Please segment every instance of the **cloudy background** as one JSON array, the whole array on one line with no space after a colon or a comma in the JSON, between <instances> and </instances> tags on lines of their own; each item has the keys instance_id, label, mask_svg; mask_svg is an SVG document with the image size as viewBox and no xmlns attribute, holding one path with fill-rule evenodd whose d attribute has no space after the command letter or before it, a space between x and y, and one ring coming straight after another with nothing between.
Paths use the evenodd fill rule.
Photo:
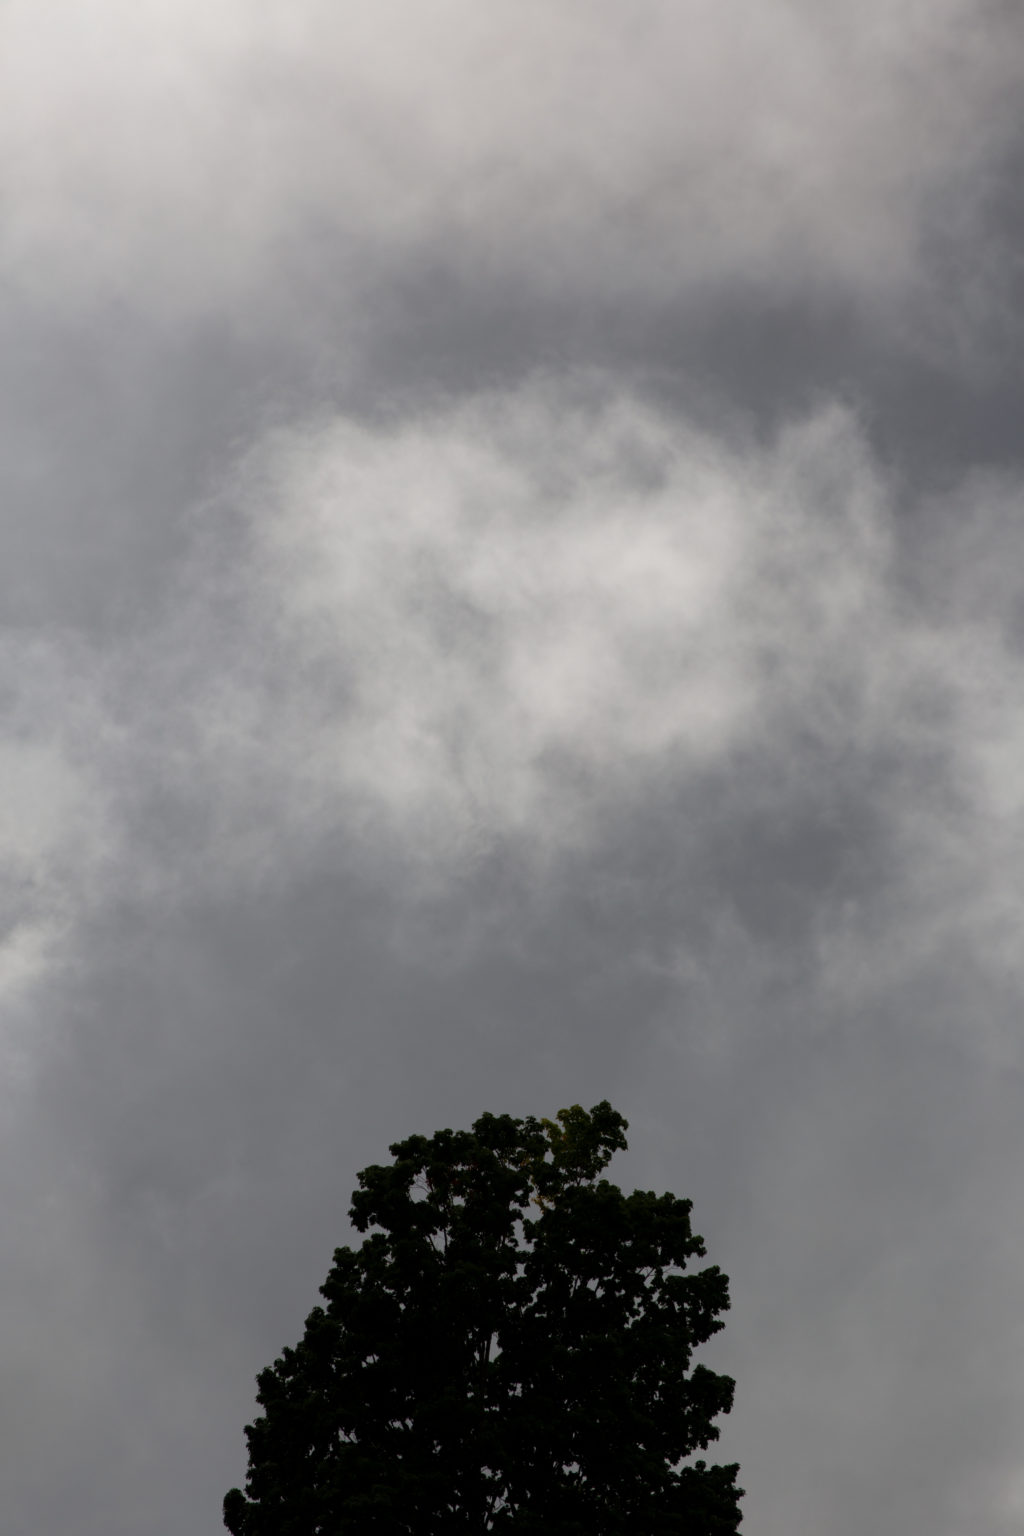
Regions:
<instances>
[{"instance_id":1,"label":"cloudy background","mask_svg":"<svg viewBox=\"0 0 1024 1536\"><path fill-rule=\"evenodd\" d=\"M377 0L368 8L317 0L6 0L0 20L0 529L1 1477L5 1536L190 1536L219 1530L222 1492L242 1479L255 1373L297 1336L346 1224L353 1175L402 1134L609 1098L632 1122L618 1181L690 1195L711 1255L732 1277L734 1310L709 1360L738 1379L719 1454L741 1462L749 1536L1008 1536L1024 1522L1024 949L1024 112L1024 19L1011 0L633 0Z\"/></svg>"}]
</instances>

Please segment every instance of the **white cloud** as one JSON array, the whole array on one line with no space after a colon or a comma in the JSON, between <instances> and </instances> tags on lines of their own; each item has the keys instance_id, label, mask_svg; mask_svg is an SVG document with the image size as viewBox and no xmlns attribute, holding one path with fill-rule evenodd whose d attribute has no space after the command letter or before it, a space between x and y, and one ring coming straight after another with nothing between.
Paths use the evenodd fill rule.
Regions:
<instances>
[{"instance_id":1,"label":"white cloud","mask_svg":"<svg viewBox=\"0 0 1024 1536\"><path fill-rule=\"evenodd\" d=\"M823 993L849 1007L885 996L958 953L993 985L1019 986L1022 794L1019 771L1024 694L1010 587L996 603L991 547L1014 495L1009 485L966 488L978 529L963 560L948 557L957 517L936 518L935 547L912 573L904 566L887 484L849 411L828 406L764 443L720 439L589 378L550 380L370 427L342 417L273 433L244 456L232 480L196 517L192 555L169 602L133 647L105 655L10 648L8 677L21 667L19 733L6 747L12 789L0 827L8 871L29 871L33 900L10 913L9 986L19 986L51 957L50 938L112 892L148 902L295 879L332 837L399 860L413 885L445 887L484 852L511 843L538 865L600 844L608 820L670 787L726 780L737 764L756 765L758 803L796 817L832 773L869 794L886 846L886 867L866 890L821 905L814 939ZM716 965L681 936L679 976ZM753 953L733 914L721 914L730 952ZM687 835L715 841L715 823Z\"/></svg>"},{"instance_id":2,"label":"white cloud","mask_svg":"<svg viewBox=\"0 0 1024 1536\"><path fill-rule=\"evenodd\" d=\"M589 292L694 302L722 278L792 292L812 286L900 304L932 271L928 253L938 235L949 236L951 204L966 235L981 212L987 172L1007 133L1019 38L1011 9L974 0L825 7L800 0L772 7L649 0L626 11L610 3L497 3L484 8L456 0L341 8L315 0L260 5L61 0L46 7L9 0L0 65L0 159L8 198L2 250L6 271L49 301L132 300L168 317L236 307L256 324L255 295L269 320L314 273L331 284L358 329L362 294L377 268L432 251L469 282L501 277L550 294Z\"/></svg>"},{"instance_id":3,"label":"white cloud","mask_svg":"<svg viewBox=\"0 0 1024 1536\"><path fill-rule=\"evenodd\" d=\"M279 433L244 464L234 495L248 513L248 622L275 663L265 696L276 723L262 723L254 693L229 716L248 719L284 772L307 784L318 807L333 794L352 795L400 823L404 840L458 843L476 827L498 836L516 831L551 846L589 834L603 799L629 778L671 761L679 774L699 771L763 737L779 743L797 717L814 732L865 728L885 611L885 499L851 420L832 410L789 432L772 449L731 449L625 399L582 405L555 385L543 385L381 431L342 421L308 432ZM845 693L857 694L857 717L844 726ZM218 703L212 729L223 744L223 709Z\"/></svg>"},{"instance_id":4,"label":"white cloud","mask_svg":"<svg viewBox=\"0 0 1024 1536\"><path fill-rule=\"evenodd\" d=\"M984 602L998 527L1009 488L973 505L980 527L971 561L956 570L960 609L943 604L941 559L916 595L897 542L889 489L849 412L832 407L788 428L770 445L726 443L626 398L548 382L376 430L344 419L274 436L248 457L227 500L244 511L248 542L239 573L246 627L270 659L226 716L248 724L227 741L219 703L207 752L238 789L256 756L297 848L337 820L402 849L403 859L441 883L494 841L511 838L541 861L599 841L606 818L662 786L727 775L738 761L757 763L761 800L796 816L830 773L864 784L888 851L881 884L819 911L816 940L822 994L848 1007L869 1006L958 956L991 986L1020 987L1019 934L1024 860L1019 767L1024 681L1008 609ZM993 1049L1007 1026L1001 1016L990 1027Z\"/></svg>"}]
</instances>

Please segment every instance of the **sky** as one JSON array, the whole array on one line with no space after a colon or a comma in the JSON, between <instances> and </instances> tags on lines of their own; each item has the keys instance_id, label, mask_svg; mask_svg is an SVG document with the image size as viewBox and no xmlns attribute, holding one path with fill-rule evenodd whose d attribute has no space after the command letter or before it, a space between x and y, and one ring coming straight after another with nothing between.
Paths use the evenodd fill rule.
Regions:
<instances>
[{"instance_id":1,"label":"sky","mask_svg":"<svg viewBox=\"0 0 1024 1536\"><path fill-rule=\"evenodd\" d=\"M710 1257L731 1276L732 1312L704 1360L737 1380L716 1458L740 1463L749 1536L1010 1536L1024 1521L1024 950L1024 16L1013 0L488 0L260 0L6 0L0 19L0 894L0 1468L5 1536L196 1536L219 1531L222 1493L243 1480L256 1373L297 1338L347 1225L355 1174L407 1134L609 1099L631 1123L616 1182L689 1196Z\"/></svg>"}]
</instances>

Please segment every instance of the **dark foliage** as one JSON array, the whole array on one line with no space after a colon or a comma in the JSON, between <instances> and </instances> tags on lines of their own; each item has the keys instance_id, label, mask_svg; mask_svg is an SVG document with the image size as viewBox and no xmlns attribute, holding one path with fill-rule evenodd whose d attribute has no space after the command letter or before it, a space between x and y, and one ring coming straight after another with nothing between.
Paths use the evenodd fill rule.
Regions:
<instances>
[{"instance_id":1,"label":"dark foliage","mask_svg":"<svg viewBox=\"0 0 1024 1536\"><path fill-rule=\"evenodd\" d=\"M488 1531L559 1536L726 1536L739 1525L737 1468L689 1460L719 1435L713 1420L732 1406L733 1381L691 1362L691 1351L720 1329L729 1283L716 1267L683 1273L706 1249L690 1227L690 1201L639 1190L628 1196L598 1176L625 1140L626 1121L605 1101L588 1113L578 1106L560 1112L556 1121L485 1115L467 1132L442 1131L393 1144L394 1163L363 1170L350 1212L357 1231L372 1231L357 1251L341 1247L301 1341L258 1377L263 1416L247 1429L250 1462L245 1493L233 1488L224 1501L224 1522L233 1536L342 1536L347 1533L429 1536Z\"/></svg>"}]
</instances>

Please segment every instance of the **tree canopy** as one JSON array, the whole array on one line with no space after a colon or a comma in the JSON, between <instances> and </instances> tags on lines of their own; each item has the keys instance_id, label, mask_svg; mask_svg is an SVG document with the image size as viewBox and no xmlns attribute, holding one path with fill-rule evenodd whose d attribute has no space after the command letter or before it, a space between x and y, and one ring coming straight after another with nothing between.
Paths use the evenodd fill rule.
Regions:
<instances>
[{"instance_id":1,"label":"tree canopy","mask_svg":"<svg viewBox=\"0 0 1024 1536\"><path fill-rule=\"evenodd\" d=\"M359 1248L340 1247L301 1340L257 1377L262 1416L246 1429L250 1459L245 1492L233 1488L224 1499L224 1523L233 1536L342 1536L346 1533L542 1533L555 1536L725 1536L740 1524L737 1465L713 1466L691 1458L719 1436L714 1419L731 1408L734 1381L691 1361L693 1351L719 1330L729 1304L727 1279L716 1266L686 1272L707 1250L690 1228L691 1201L639 1190L628 1195L599 1176L625 1140L626 1121L605 1101L588 1112L576 1104L552 1120L485 1114L469 1130L417 1135L391 1145L393 1162L361 1171L350 1214L357 1232L370 1233Z\"/></svg>"}]
</instances>

